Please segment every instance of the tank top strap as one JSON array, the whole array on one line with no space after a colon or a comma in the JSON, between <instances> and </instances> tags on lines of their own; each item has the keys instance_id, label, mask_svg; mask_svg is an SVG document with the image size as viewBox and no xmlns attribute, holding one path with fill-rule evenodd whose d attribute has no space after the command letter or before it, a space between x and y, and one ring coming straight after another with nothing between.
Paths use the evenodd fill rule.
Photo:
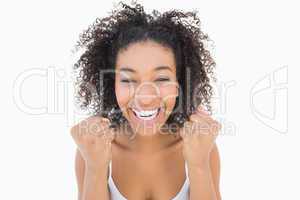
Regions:
<instances>
[{"instance_id":1,"label":"tank top strap","mask_svg":"<svg viewBox=\"0 0 300 200\"><path fill-rule=\"evenodd\" d=\"M188 168L186 160L185 163L185 169L186 179L189 180L188 173Z\"/></svg>"},{"instance_id":2,"label":"tank top strap","mask_svg":"<svg viewBox=\"0 0 300 200\"><path fill-rule=\"evenodd\" d=\"M109 177L113 176L112 175L112 160L110 160L109 165Z\"/></svg>"}]
</instances>

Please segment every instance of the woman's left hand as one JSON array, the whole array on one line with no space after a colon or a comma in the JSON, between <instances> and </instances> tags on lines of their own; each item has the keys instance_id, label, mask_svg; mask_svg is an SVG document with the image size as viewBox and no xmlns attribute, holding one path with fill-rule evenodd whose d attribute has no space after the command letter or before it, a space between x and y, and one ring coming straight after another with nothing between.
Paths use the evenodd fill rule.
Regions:
<instances>
[{"instance_id":1,"label":"woman's left hand","mask_svg":"<svg viewBox=\"0 0 300 200\"><path fill-rule=\"evenodd\" d=\"M221 128L221 124L215 120L199 105L194 114L190 115L189 120L185 122L184 126L180 130L180 135L183 139L183 154L184 158L189 166L190 167L202 168L203 167L208 167L209 163L209 157L210 153L214 146L215 140L219 131Z\"/></svg>"}]
</instances>

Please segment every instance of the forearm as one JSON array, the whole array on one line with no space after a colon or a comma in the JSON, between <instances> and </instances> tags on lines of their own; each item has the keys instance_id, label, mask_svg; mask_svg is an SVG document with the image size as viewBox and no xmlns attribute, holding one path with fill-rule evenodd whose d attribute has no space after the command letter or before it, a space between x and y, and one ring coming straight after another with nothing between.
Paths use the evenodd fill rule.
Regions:
<instances>
[{"instance_id":1,"label":"forearm","mask_svg":"<svg viewBox=\"0 0 300 200\"><path fill-rule=\"evenodd\" d=\"M207 166L201 167L189 167L189 171L190 189L190 200L200 200L198 199L205 200L219 200L217 197L216 192L214 188L214 185L210 169L208 164Z\"/></svg>"},{"instance_id":2,"label":"forearm","mask_svg":"<svg viewBox=\"0 0 300 200\"><path fill-rule=\"evenodd\" d=\"M84 182L82 198L79 200L110 200L109 191L108 187L107 174L105 171L103 172L91 170L86 170Z\"/></svg>"}]
</instances>

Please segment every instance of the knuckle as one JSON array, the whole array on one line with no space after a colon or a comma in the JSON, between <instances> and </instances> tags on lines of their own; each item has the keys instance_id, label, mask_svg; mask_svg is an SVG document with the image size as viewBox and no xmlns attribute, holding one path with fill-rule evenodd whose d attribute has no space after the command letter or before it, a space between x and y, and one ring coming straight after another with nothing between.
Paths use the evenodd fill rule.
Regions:
<instances>
[{"instance_id":1,"label":"knuckle","mask_svg":"<svg viewBox=\"0 0 300 200\"><path fill-rule=\"evenodd\" d=\"M71 126L70 132L73 138L79 143L86 145L94 144L103 141L103 139L109 138L109 139L113 137L113 132L111 135L109 127L110 122L109 119L103 117L97 116L92 116L83 120L79 123L72 127Z\"/></svg>"},{"instance_id":2,"label":"knuckle","mask_svg":"<svg viewBox=\"0 0 300 200\"><path fill-rule=\"evenodd\" d=\"M78 130L77 125L76 125L72 127L71 126L70 133L73 138L75 138L78 134L77 128Z\"/></svg>"},{"instance_id":3,"label":"knuckle","mask_svg":"<svg viewBox=\"0 0 300 200\"><path fill-rule=\"evenodd\" d=\"M192 114L190 117L190 121L196 122L200 121L199 115L198 117L196 114Z\"/></svg>"}]
</instances>

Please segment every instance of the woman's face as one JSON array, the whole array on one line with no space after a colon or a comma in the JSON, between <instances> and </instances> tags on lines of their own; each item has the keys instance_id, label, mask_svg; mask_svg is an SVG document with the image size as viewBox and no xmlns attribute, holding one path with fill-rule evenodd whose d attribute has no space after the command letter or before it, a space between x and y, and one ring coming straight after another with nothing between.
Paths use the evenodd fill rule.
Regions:
<instances>
[{"instance_id":1,"label":"woman's face","mask_svg":"<svg viewBox=\"0 0 300 200\"><path fill-rule=\"evenodd\" d=\"M159 127L165 123L174 107L179 90L178 89L178 83L176 77L176 69L175 58L172 50L161 45L153 41L148 40L143 42L134 43L119 52L117 56L116 65L115 90L118 104L121 109L124 116L129 122L134 131L135 132L145 134L153 134L157 132Z\"/></svg>"}]
</instances>

